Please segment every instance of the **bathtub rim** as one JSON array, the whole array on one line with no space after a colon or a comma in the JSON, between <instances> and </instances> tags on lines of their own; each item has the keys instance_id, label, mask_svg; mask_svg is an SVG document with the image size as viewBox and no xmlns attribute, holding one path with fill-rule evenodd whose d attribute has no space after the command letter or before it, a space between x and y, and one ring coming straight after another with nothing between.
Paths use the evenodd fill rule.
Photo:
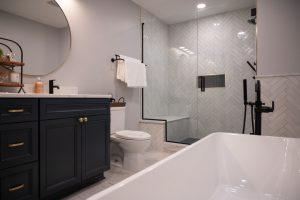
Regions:
<instances>
[{"instance_id":1,"label":"bathtub rim","mask_svg":"<svg viewBox=\"0 0 300 200\"><path fill-rule=\"evenodd\" d=\"M153 170L159 167L165 163L176 158L178 156L182 154L200 144L211 138L218 137L218 136L222 137L224 135L229 135L235 137L258 137L278 139L287 140L291 139L293 140L295 139L300 141L300 138L295 138L279 137L275 136L255 135L243 134L239 133L219 132L214 132L216 133L212 133L196 142L190 145L167 157L148 167L125 179L120 182L115 184L104 190L88 198L87 200L98 200L103 197L113 192L118 189L123 187L127 184L135 180L144 175L149 173Z\"/></svg>"}]
</instances>

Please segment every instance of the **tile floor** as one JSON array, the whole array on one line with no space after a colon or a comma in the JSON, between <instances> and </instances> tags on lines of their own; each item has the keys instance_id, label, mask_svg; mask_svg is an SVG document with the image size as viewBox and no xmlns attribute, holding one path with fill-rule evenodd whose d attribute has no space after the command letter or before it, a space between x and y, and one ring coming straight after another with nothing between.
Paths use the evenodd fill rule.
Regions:
<instances>
[{"instance_id":1,"label":"tile floor","mask_svg":"<svg viewBox=\"0 0 300 200\"><path fill-rule=\"evenodd\" d=\"M109 171L105 172L105 179L99 182L89 186L83 189L64 198L64 200L84 200L105 189L127 178L135 173L135 172L125 170L119 167L113 166L112 165ZM166 147L163 152L147 152L145 155L145 168L163 159L179 150L184 146L175 147L175 148L171 146L166 146Z\"/></svg>"}]
</instances>

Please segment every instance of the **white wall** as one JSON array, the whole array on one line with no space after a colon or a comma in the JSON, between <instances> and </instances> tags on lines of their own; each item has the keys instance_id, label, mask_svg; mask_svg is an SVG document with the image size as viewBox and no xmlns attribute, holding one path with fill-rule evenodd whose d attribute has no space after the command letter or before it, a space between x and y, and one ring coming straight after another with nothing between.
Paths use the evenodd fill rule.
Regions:
<instances>
[{"instance_id":1,"label":"white wall","mask_svg":"<svg viewBox=\"0 0 300 200\"><path fill-rule=\"evenodd\" d=\"M258 30L258 35L257 39L258 43L258 71L259 75L269 75L292 74L300 74L300 64L299 60L300 52L300 21L299 23L300 15L300 0L257 0L258 16L258 22L257 26Z\"/></svg>"},{"instance_id":2,"label":"white wall","mask_svg":"<svg viewBox=\"0 0 300 200\"><path fill-rule=\"evenodd\" d=\"M126 113L127 117L126 127L132 129L137 128L137 123L140 116L140 106L139 89L129 89L123 84L115 79L116 66L110 60L114 54L122 54L141 59L141 37L140 14L140 8L135 4L128 0L59 0L58 2L64 11L69 21L72 35L72 46L69 58L64 65L60 69L46 77L43 77L44 82L50 79L56 79L58 84L66 86L79 86L79 93L103 94L112 93L117 97L124 96L128 104ZM34 78L27 78L26 82L33 82Z\"/></svg>"},{"instance_id":3,"label":"white wall","mask_svg":"<svg viewBox=\"0 0 300 200\"><path fill-rule=\"evenodd\" d=\"M300 33L300 0L258 0L258 25L257 23L258 31L257 39L258 43L258 72L262 87L262 95L263 101L270 105L273 100L275 103L275 109L273 113L267 113L263 115L262 128L262 135L293 137L300 138L300 107L299 103L300 93L300 66L299 62L300 50L300 41L299 37ZM265 75L277 75L275 76L263 76Z\"/></svg>"}]
</instances>

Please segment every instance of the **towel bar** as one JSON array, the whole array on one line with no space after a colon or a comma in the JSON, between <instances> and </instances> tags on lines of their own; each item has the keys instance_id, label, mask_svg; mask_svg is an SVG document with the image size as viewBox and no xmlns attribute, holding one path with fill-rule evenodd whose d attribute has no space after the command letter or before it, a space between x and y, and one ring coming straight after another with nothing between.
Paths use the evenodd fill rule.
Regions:
<instances>
[{"instance_id":1,"label":"towel bar","mask_svg":"<svg viewBox=\"0 0 300 200\"><path fill-rule=\"evenodd\" d=\"M119 56L121 55L117 55L116 53L115 58L111 58L111 62L114 63L116 61L121 60L126 61ZM147 67L148 67L148 65L144 65Z\"/></svg>"},{"instance_id":2,"label":"towel bar","mask_svg":"<svg viewBox=\"0 0 300 200\"><path fill-rule=\"evenodd\" d=\"M121 56L116 54L115 57L116 58L111 58L111 62L115 63L113 62L120 60L126 61L123 59L119 57Z\"/></svg>"}]
</instances>

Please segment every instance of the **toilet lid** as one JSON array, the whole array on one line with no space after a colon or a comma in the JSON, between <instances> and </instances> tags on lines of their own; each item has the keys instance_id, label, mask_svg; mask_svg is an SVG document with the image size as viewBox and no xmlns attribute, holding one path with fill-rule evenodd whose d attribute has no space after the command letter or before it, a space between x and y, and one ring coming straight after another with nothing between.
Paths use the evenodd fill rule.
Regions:
<instances>
[{"instance_id":1,"label":"toilet lid","mask_svg":"<svg viewBox=\"0 0 300 200\"><path fill-rule=\"evenodd\" d=\"M119 138L125 139L136 140L149 140L151 138L150 134L149 134L145 132L137 131L125 130L123 131L119 131L115 133L115 136Z\"/></svg>"}]
</instances>

